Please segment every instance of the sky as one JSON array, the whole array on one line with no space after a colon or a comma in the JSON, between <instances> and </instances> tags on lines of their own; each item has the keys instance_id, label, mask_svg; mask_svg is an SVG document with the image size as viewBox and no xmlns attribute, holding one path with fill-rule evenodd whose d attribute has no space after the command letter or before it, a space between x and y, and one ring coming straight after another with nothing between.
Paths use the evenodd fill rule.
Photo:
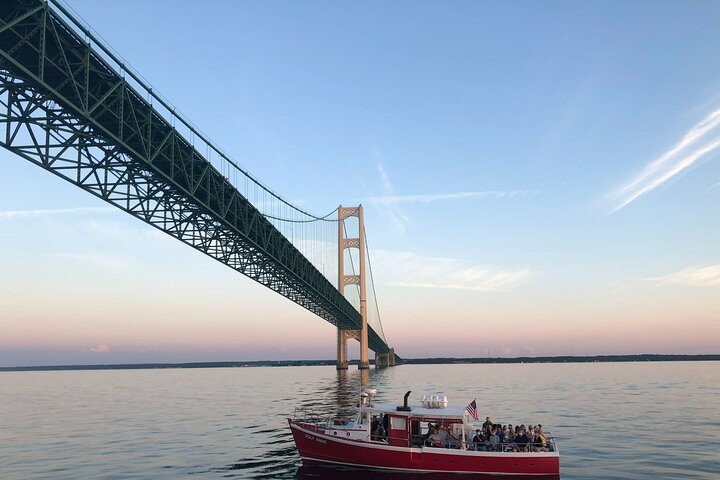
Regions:
<instances>
[{"instance_id":1,"label":"sky","mask_svg":"<svg viewBox=\"0 0 720 480\"><path fill-rule=\"evenodd\" d=\"M720 353L720 29L720 3L711 1L501 1L349 2L74 0L68 3L107 43L226 152L270 188L305 209L322 215L342 205L363 205L380 311L387 340L403 357ZM0 366L335 358L335 328L292 302L2 148L0 158ZM357 358L357 342L350 342L350 358Z\"/></svg>"}]
</instances>

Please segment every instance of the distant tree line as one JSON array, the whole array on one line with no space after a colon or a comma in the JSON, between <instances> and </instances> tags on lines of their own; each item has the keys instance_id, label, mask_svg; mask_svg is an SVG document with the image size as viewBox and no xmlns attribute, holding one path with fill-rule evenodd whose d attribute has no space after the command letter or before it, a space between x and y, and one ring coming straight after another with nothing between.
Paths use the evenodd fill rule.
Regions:
<instances>
[{"instance_id":1,"label":"distant tree line","mask_svg":"<svg viewBox=\"0 0 720 480\"><path fill-rule=\"evenodd\" d=\"M720 354L683 355L639 354L637 355L562 356L528 357L515 357L511 358L499 357L455 358L448 357L404 359L405 364L507 364L530 363L578 363L601 362L629 362L692 361L720 361ZM326 366L335 365L336 361L332 360L292 360L232 362L157 363L131 364L37 366L19 367L0 367L0 371L42 371L65 370L98 370L131 369L193 368L265 367L280 366ZM357 364L357 361L350 361L349 364Z\"/></svg>"}]
</instances>

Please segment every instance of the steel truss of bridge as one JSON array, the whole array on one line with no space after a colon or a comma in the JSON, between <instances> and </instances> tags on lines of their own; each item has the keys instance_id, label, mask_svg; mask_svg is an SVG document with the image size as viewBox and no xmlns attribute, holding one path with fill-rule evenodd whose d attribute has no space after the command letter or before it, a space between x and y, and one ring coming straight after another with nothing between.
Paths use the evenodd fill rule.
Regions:
<instances>
[{"instance_id":1,"label":"steel truss of bridge","mask_svg":"<svg viewBox=\"0 0 720 480\"><path fill-rule=\"evenodd\" d=\"M0 5L0 145L7 149L223 263L300 305L339 328L354 330L361 327L361 316L331 282L279 231L167 120L153 106L153 97L146 98L122 73L122 62L98 42L94 45L86 39L94 37L59 4L54 2L54 9L43 0L1 0ZM373 329L368 329L368 346L377 353L388 353L389 347ZM132 76L141 85L145 85L138 77Z\"/></svg>"}]
</instances>

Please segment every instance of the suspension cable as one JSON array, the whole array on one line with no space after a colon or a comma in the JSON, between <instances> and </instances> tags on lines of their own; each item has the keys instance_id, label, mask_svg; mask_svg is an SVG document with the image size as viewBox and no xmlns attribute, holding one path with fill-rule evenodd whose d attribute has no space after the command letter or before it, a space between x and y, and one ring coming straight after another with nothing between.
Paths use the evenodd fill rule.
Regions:
<instances>
[{"instance_id":1,"label":"suspension cable","mask_svg":"<svg viewBox=\"0 0 720 480\"><path fill-rule=\"evenodd\" d=\"M311 223L321 221L333 223L339 222L337 218L329 218L332 216L338 211L339 207L336 207L333 211L324 216L320 217L312 216L311 219L306 220L302 220L286 218L279 217L267 214L261 214L265 217L273 220L290 223ZM299 212L303 211L295 209Z\"/></svg>"},{"instance_id":2,"label":"suspension cable","mask_svg":"<svg viewBox=\"0 0 720 480\"><path fill-rule=\"evenodd\" d=\"M362 233L364 233L366 254L367 258L370 275L372 289L376 311L378 318L378 322L380 327L381 335L386 344L388 343L385 337L383 326L381 320L379 309L374 281L368 243L367 240L367 236L366 231Z\"/></svg>"},{"instance_id":3,"label":"suspension cable","mask_svg":"<svg viewBox=\"0 0 720 480\"><path fill-rule=\"evenodd\" d=\"M228 168L233 167L265 192L287 206L308 217L318 220L322 220L326 217L319 217L294 205L266 186L241 166L184 115L166 98L153 89L151 83L145 78L123 58L121 54L111 47L107 41L95 30L88 23L66 0L49 0L62 15L74 25L108 57L104 59L115 63L118 71L122 72L122 77L126 74L135 81L140 88L144 89L148 95L150 107L156 110L152 105L153 98L173 117L169 124L175 124L177 120L191 132L192 140L196 137L204 142L208 150L214 150L218 156L228 163ZM156 111L159 116L165 120L163 115ZM191 142L194 148L194 140Z\"/></svg>"}]
</instances>

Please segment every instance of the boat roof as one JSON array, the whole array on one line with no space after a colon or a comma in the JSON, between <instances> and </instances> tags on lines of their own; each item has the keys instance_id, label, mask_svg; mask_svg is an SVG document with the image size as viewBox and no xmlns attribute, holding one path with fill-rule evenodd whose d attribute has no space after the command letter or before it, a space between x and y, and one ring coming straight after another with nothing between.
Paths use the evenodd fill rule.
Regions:
<instances>
[{"instance_id":1,"label":"boat roof","mask_svg":"<svg viewBox=\"0 0 720 480\"><path fill-rule=\"evenodd\" d=\"M465 412L465 408L451 406L444 408L426 408L415 405L410 405L411 411L397 411L397 404L389 403L385 404L372 404L368 407L364 407L365 410L375 413L383 413L401 416L429 418L430 419L449 419L462 420Z\"/></svg>"}]
</instances>

